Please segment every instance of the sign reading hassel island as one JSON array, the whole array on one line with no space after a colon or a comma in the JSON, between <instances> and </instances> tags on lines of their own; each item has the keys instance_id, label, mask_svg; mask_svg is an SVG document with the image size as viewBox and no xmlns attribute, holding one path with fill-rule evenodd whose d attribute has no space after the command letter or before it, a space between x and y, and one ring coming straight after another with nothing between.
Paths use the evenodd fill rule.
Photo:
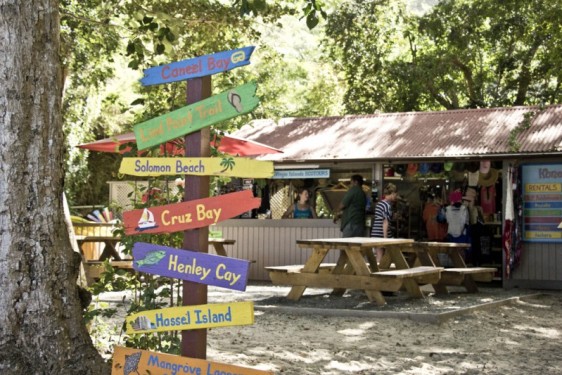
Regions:
<instances>
[{"instance_id":1,"label":"sign reading hassel island","mask_svg":"<svg viewBox=\"0 0 562 375\"><path fill-rule=\"evenodd\" d=\"M230 326L249 325L254 324L254 306L252 301L247 302L234 302L230 303L183 306L144 311L130 315L126 319L126 334L166 331L200 329Z\"/></svg>"},{"instance_id":2,"label":"sign reading hassel island","mask_svg":"<svg viewBox=\"0 0 562 375\"><path fill-rule=\"evenodd\" d=\"M124 230L127 235L146 233L169 233L204 227L232 218L260 206L261 198L254 198L252 191L241 191L209 198L205 198L167 205L129 211L123 213Z\"/></svg>"},{"instance_id":3,"label":"sign reading hassel island","mask_svg":"<svg viewBox=\"0 0 562 375\"><path fill-rule=\"evenodd\" d=\"M238 49L211 54L185 60L155 67L144 70L145 77L140 80L143 86L161 84L179 81L201 77L215 74L250 64L250 57L255 47L251 46Z\"/></svg>"},{"instance_id":4,"label":"sign reading hassel island","mask_svg":"<svg viewBox=\"0 0 562 375\"><path fill-rule=\"evenodd\" d=\"M147 243L138 242L133 245L133 268L138 271L153 274L169 277L215 286L244 291L246 287L250 262L246 260L231 258L194 251L183 250Z\"/></svg>"},{"instance_id":5,"label":"sign reading hassel island","mask_svg":"<svg viewBox=\"0 0 562 375\"><path fill-rule=\"evenodd\" d=\"M204 176L212 176L210 175L233 177L258 178L269 178L273 176L273 162L257 160L246 158L226 156L224 157L192 158L143 158L127 157L123 158L120 166L119 173L138 176L149 176L172 175L184 174Z\"/></svg>"},{"instance_id":6,"label":"sign reading hassel island","mask_svg":"<svg viewBox=\"0 0 562 375\"><path fill-rule=\"evenodd\" d=\"M138 149L142 150L160 144L196 131L221 121L251 112L259 103L259 99L255 96L256 86L253 82L238 87L181 108L161 116L152 119L134 126L134 131Z\"/></svg>"},{"instance_id":7,"label":"sign reading hassel island","mask_svg":"<svg viewBox=\"0 0 562 375\"><path fill-rule=\"evenodd\" d=\"M224 364L205 360L143 350L116 346L114 350L112 365L112 375L144 374L159 375L187 374L202 375L224 375L228 374L245 375L273 375L273 372L254 369L246 367Z\"/></svg>"}]
</instances>

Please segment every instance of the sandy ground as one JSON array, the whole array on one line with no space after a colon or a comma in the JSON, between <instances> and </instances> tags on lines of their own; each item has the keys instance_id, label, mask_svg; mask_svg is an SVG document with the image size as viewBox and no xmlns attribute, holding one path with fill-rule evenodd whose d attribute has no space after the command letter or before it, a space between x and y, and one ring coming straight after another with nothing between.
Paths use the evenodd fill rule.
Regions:
<instances>
[{"instance_id":1,"label":"sandy ground","mask_svg":"<svg viewBox=\"0 0 562 375\"><path fill-rule=\"evenodd\" d=\"M209 303L253 300L255 304L255 324L250 326L226 327L207 330L207 360L273 371L277 374L562 374L562 293L547 291L505 290L498 288L481 288L480 293L472 295L459 291L443 297L429 295L425 300L414 300L401 293L394 297L387 298L388 305L380 307L369 303L364 295L358 291L349 293L341 297L333 297L325 290L308 290L300 302L289 302L284 297L289 289L267 285L250 285L245 292L209 288ZM112 305L123 297L119 294L105 294L98 300ZM113 321L119 327L122 317L115 317ZM119 336L109 340L119 344Z\"/></svg>"}]
</instances>

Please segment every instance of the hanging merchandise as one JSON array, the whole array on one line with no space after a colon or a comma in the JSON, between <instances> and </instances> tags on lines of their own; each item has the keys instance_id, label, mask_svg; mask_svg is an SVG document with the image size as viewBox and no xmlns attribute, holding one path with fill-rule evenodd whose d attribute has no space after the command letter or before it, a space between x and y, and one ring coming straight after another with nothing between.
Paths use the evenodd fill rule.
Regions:
<instances>
[{"instance_id":1,"label":"hanging merchandise","mask_svg":"<svg viewBox=\"0 0 562 375\"><path fill-rule=\"evenodd\" d=\"M512 180L513 168L509 167L507 172L506 185L506 199L504 228L502 238L502 245L506 261L505 270L505 277L509 278L511 274L511 259L513 252L513 223L515 216L513 202L513 184Z\"/></svg>"}]
</instances>

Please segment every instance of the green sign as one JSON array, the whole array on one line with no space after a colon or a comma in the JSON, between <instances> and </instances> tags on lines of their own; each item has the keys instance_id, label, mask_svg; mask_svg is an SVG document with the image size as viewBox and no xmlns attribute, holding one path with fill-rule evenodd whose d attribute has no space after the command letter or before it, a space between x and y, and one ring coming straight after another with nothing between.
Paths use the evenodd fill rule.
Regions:
<instances>
[{"instance_id":1,"label":"green sign","mask_svg":"<svg viewBox=\"0 0 562 375\"><path fill-rule=\"evenodd\" d=\"M211 125L252 111L259 103L259 99L255 97L256 83L249 83L203 100L139 124L135 125L134 131L138 149L141 150L158 145L196 131Z\"/></svg>"}]
</instances>

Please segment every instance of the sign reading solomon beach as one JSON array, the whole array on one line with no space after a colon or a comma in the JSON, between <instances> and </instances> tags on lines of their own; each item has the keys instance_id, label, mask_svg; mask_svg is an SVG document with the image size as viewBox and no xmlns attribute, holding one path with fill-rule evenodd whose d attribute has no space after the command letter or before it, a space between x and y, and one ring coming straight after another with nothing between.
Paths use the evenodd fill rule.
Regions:
<instances>
[{"instance_id":1,"label":"sign reading solomon beach","mask_svg":"<svg viewBox=\"0 0 562 375\"><path fill-rule=\"evenodd\" d=\"M246 260L237 259L188 250L183 250L147 243L138 242L134 244L133 251L134 262L132 267L137 271L169 277L215 286L244 291L246 287L250 262Z\"/></svg>"},{"instance_id":2,"label":"sign reading solomon beach","mask_svg":"<svg viewBox=\"0 0 562 375\"><path fill-rule=\"evenodd\" d=\"M237 302L218 304L214 304L183 306L144 311L130 315L126 319L126 334L181 330L201 329L230 326L249 325L254 324L254 306L252 301L246 302Z\"/></svg>"},{"instance_id":3,"label":"sign reading solomon beach","mask_svg":"<svg viewBox=\"0 0 562 375\"><path fill-rule=\"evenodd\" d=\"M250 64L250 57L255 47L251 46L233 50L220 52L155 67L144 70L145 76L140 81L143 86L161 84L179 81L201 77L215 74Z\"/></svg>"},{"instance_id":4,"label":"sign reading solomon beach","mask_svg":"<svg viewBox=\"0 0 562 375\"><path fill-rule=\"evenodd\" d=\"M138 149L142 150L194 132L218 122L251 112L259 103L259 99L255 97L256 84L249 83L189 105L134 126L134 131Z\"/></svg>"},{"instance_id":5,"label":"sign reading solomon beach","mask_svg":"<svg viewBox=\"0 0 562 375\"><path fill-rule=\"evenodd\" d=\"M194 200L173 204L123 212L124 229L127 235L146 233L169 233L204 227L232 218L260 206L261 198L255 198L250 190L246 190L213 197Z\"/></svg>"},{"instance_id":6,"label":"sign reading solomon beach","mask_svg":"<svg viewBox=\"0 0 562 375\"><path fill-rule=\"evenodd\" d=\"M270 178L274 175L273 162L265 161L261 161L245 158L227 156L225 157L191 158L143 158L127 157L123 158L120 166L119 173L138 176L149 176L172 175L184 174L206 176L217 175L231 177L256 178Z\"/></svg>"},{"instance_id":7,"label":"sign reading solomon beach","mask_svg":"<svg viewBox=\"0 0 562 375\"><path fill-rule=\"evenodd\" d=\"M206 375L224 375L228 374L237 375L273 375L274 372L233 365L224 364L205 360L143 350L116 346L114 352L112 364L112 375L144 374L159 375L178 375L183 374ZM129 368L130 372L124 370Z\"/></svg>"}]
</instances>

